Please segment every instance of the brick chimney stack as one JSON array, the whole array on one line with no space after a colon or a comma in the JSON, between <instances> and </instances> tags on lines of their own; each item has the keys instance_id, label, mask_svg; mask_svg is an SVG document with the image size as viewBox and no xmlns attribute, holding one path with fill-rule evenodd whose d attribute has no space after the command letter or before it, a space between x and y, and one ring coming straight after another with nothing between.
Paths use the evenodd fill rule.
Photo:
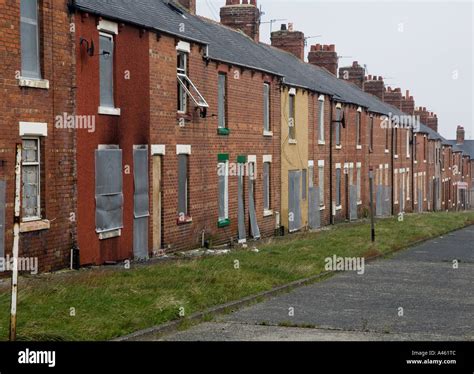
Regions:
<instances>
[{"instance_id":1,"label":"brick chimney stack","mask_svg":"<svg viewBox=\"0 0 474 374\"><path fill-rule=\"evenodd\" d=\"M459 125L457 128L456 144L461 145L464 143L465 137L465 131L463 126Z\"/></svg>"},{"instance_id":2,"label":"brick chimney stack","mask_svg":"<svg viewBox=\"0 0 474 374\"><path fill-rule=\"evenodd\" d=\"M311 49L308 55L308 60L310 64L316 65L324 68L334 75L337 76L338 64L338 60L339 58L335 49L335 44L327 45L316 44L316 45L311 46Z\"/></svg>"},{"instance_id":3,"label":"brick chimney stack","mask_svg":"<svg viewBox=\"0 0 474 374\"><path fill-rule=\"evenodd\" d=\"M399 88L391 89L393 88L389 87L385 90L383 101L388 104L393 106L399 109L401 109L402 97L401 89Z\"/></svg>"},{"instance_id":4,"label":"brick chimney stack","mask_svg":"<svg viewBox=\"0 0 474 374\"><path fill-rule=\"evenodd\" d=\"M196 0L177 0L177 2L187 10L188 10L188 12L192 14L196 14Z\"/></svg>"},{"instance_id":5,"label":"brick chimney stack","mask_svg":"<svg viewBox=\"0 0 474 374\"><path fill-rule=\"evenodd\" d=\"M405 113L409 115L414 115L415 109L415 102L413 96L411 96L409 91L407 89L405 96L402 97L401 106L401 110Z\"/></svg>"},{"instance_id":6,"label":"brick chimney stack","mask_svg":"<svg viewBox=\"0 0 474 374\"><path fill-rule=\"evenodd\" d=\"M221 23L236 30L240 30L256 42L259 42L260 12L257 6L256 0L226 0L226 5L220 9L220 15Z\"/></svg>"},{"instance_id":7,"label":"brick chimney stack","mask_svg":"<svg viewBox=\"0 0 474 374\"><path fill-rule=\"evenodd\" d=\"M369 75L364 79L363 89L365 92L373 95L377 97L381 100L383 101L384 99L385 89L385 85L382 76L375 76Z\"/></svg>"},{"instance_id":8,"label":"brick chimney stack","mask_svg":"<svg viewBox=\"0 0 474 374\"><path fill-rule=\"evenodd\" d=\"M427 126L433 130L437 132L438 132L438 118L436 114L432 112L428 111L426 107L418 107L417 109L416 107L414 114L419 117L420 121Z\"/></svg>"},{"instance_id":9,"label":"brick chimney stack","mask_svg":"<svg viewBox=\"0 0 474 374\"><path fill-rule=\"evenodd\" d=\"M350 82L356 85L360 88L363 89L365 74L365 68L359 65L357 61L354 61L352 66L339 68L339 78Z\"/></svg>"},{"instance_id":10,"label":"brick chimney stack","mask_svg":"<svg viewBox=\"0 0 474 374\"><path fill-rule=\"evenodd\" d=\"M299 31L293 31L293 27L291 23L289 23L287 28L286 24L282 24L280 30L271 33L271 45L275 47L291 53L304 62L304 58L305 40L304 33Z\"/></svg>"}]
</instances>

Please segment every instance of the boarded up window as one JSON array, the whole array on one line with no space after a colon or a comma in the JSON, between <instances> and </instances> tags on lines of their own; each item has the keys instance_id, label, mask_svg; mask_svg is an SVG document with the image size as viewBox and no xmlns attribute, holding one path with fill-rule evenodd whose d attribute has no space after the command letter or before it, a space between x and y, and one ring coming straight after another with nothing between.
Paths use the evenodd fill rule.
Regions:
<instances>
[{"instance_id":1,"label":"boarded up window","mask_svg":"<svg viewBox=\"0 0 474 374\"><path fill-rule=\"evenodd\" d=\"M270 85L266 83L264 83L263 88L263 109L264 131L271 131L270 122Z\"/></svg>"},{"instance_id":2,"label":"boarded up window","mask_svg":"<svg viewBox=\"0 0 474 374\"><path fill-rule=\"evenodd\" d=\"M218 127L221 128L226 128L227 124L226 123L226 75L221 73L218 76Z\"/></svg>"},{"instance_id":3,"label":"boarded up window","mask_svg":"<svg viewBox=\"0 0 474 374\"><path fill-rule=\"evenodd\" d=\"M319 164L318 169L319 190L320 195L319 198L320 202L320 206L324 206L325 205L324 196L325 185L324 170L324 166L323 164Z\"/></svg>"},{"instance_id":4,"label":"boarded up window","mask_svg":"<svg viewBox=\"0 0 474 374\"><path fill-rule=\"evenodd\" d=\"M122 151L115 146L110 146L110 148L96 150L95 155L96 202L96 231L99 233L116 230L123 227L123 191L122 168Z\"/></svg>"},{"instance_id":5,"label":"boarded up window","mask_svg":"<svg viewBox=\"0 0 474 374\"><path fill-rule=\"evenodd\" d=\"M271 209L270 198L271 194L270 193L270 187L271 183L270 180L270 176L271 164L268 162L264 162L263 167L263 192L264 210L268 210L267 211Z\"/></svg>"},{"instance_id":6,"label":"boarded up window","mask_svg":"<svg viewBox=\"0 0 474 374\"><path fill-rule=\"evenodd\" d=\"M295 112L296 114L295 107L295 95L291 94L289 96L289 120L288 124L289 128L289 139L291 140L295 140L296 138L296 125Z\"/></svg>"},{"instance_id":7,"label":"boarded up window","mask_svg":"<svg viewBox=\"0 0 474 374\"><path fill-rule=\"evenodd\" d=\"M219 216L218 218L220 223L227 220L229 218L228 207L228 176L229 172L228 169L229 162L228 161L228 155L224 154L220 154L218 157L218 192Z\"/></svg>"},{"instance_id":8,"label":"boarded up window","mask_svg":"<svg viewBox=\"0 0 474 374\"><path fill-rule=\"evenodd\" d=\"M361 119L362 113L360 112L357 113L356 126L356 145L361 145Z\"/></svg>"},{"instance_id":9,"label":"boarded up window","mask_svg":"<svg viewBox=\"0 0 474 374\"><path fill-rule=\"evenodd\" d=\"M356 178L357 188L357 201L360 202L361 200L361 168L358 164L357 169L357 174Z\"/></svg>"},{"instance_id":10,"label":"boarded up window","mask_svg":"<svg viewBox=\"0 0 474 374\"><path fill-rule=\"evenodd\" d=\"M104 33L100 33L99 39L100 43L100 105L106 107L114 107L113 83L113 79L114 47L113 36L109 34Z\"/></svg>"},{"instance_id":11,"label":"boarded up window","mask_svg":"<svg viewBox=\"0 0 474 374\"><path fill-rule=\"evenodd\" d=\"M188 155L184 154L180 154L178 157L178 215L180 219L184 219L189 216L188 205Z\"/></svg>"},{"instance_id":12,"label":"boarded up window","mask_svg":"<svg viewBox=\"0 0 474 374\"><path fill-rule=\"evenodd\" d=\"M324 130L324 102L323 100L319 100L319 114L318 135L318 139L320 142L324 142L325 137Z\"/></svg>"},{"instance_id":13,"label":"boarded up window","mask_svg":"<svg viewBox=\"0 0 474 374\"><path fill-rule=\"evenodd\" d=\"M22 77L41 79L40 67L39 38L38 15L38 5L37 0L21 0L20 4L21 10L21 59Z\"/></svg>"},{"instance_id":14,"label":"boarded up window","mask_svg":"<svg viewBox=\"0 0 474 374\"><path fill-rule=\"evenodd\" d=\"M341 169L339 168L337 169L336 170L336 206L341 206Z\"/></svg>"},{"instance_id":15,"label":"boarded up window","mask_svg":"<svg viewBox=\"0 0 474 374\"><path fill-rule=\"evenodd\" d=\"M369 137L369 151L372 152L373 152L374 146L374 119L373 115L370 119Z\"/></svg>"},{"instance_id":16,"label":"boarded up window","mask_svg":"<svg viewBox=\"0 0 474 374\"><path fill-rule=\"evenodd\" d=\"M302 172L302 200L306 200L307 196L307 169L303 169Z\"/></svg>"},{"instance_id":17,"label":"boarded up window","mask_svg":"<svg viewBox=\"0 0 474 374\"><path fill-rule=\"evenodd\" d=\"M27 138L23 139L22 160L22 214L23 220L29 220L41 218L40 207L40 143L39 138Z\"/></svg>"}]
</instances>

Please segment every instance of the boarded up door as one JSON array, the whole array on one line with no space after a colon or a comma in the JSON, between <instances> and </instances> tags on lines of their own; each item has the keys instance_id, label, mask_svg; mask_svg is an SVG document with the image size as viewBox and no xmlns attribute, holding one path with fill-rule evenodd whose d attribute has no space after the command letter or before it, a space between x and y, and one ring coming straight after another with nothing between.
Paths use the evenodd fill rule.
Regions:
<instances>
[{"instance_id":1,"label":"boarded up door","mask_svg":"<svg viewBox=\"0 0 474 374\"><path fill-rule=\"evenodd\" d=\"M255 184L256 174L255 163L251 162L249 164L249 210L250 232L252 237L256 239L260 238L260 233L259 229L256 215L255 200Z\"/></svg>"},{"instance_id":2,"label":"boarded up door","mask_svg":"<svg viewBox=\"0 0 474 374\"><path fill-rule=\"evenodd\" d=\"M289 210L289 231L292 232L299 230L301 227L301 171L289 171L289 178L288 182L289 186L288 206Z\"/></svg>"},{"instance_id":3,"label":"boarded up door","mask_svg":"<svg viewBox=\"0 0 474 374\"><path fill-rule=\"evenodd\" d=\"M136 259L148 259L148 237L149 211L149 185L148 162L148 146L135 146L133 154L134 166L134 217L133 240L133 245L134 255Z\"/></svg>"},{"instance_id":4,"label":"boarded up door","mask_svg":"<svg viewBox=\"0 0 474 374\"><path fill-rule=\"evenodd\" d=\"M0 181L0 257L5 257L5 206L6 200L5 202L6 192L6 181Z\"/></svg>"},{"instance_id":5,"label":"boarded up door","mask_svg":"<svg viewBox=\"0 0 474 374\"><path fill-rule=\"evenodd\" d=\"M153 250L158 251L162 248L162 244L161 240L162 232L161 222L162 218L162 156L156 154L153 158Z\"/></svg>"}]
</instances>

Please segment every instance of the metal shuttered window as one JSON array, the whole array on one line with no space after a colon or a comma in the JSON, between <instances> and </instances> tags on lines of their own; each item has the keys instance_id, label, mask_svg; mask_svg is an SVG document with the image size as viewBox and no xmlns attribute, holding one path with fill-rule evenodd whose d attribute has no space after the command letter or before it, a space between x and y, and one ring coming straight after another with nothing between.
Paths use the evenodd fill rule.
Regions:
<instances>
[{"instance_id":1,"label":"metal shuttered window","mask_svg":"<svg viewBox=\"0 0 474 374\"><path fill-rule=\"evenodd\" d=\"M226 118L226 74L220 73L219 72L218 79L218 126L220 129L224 129L227 127Z\"/></svg>"},{"instance_id":2,"label":"metal shuttered window","mask_svg":"<svg viewBox=\"0 0 474 374\"><path fill-rule=\"evenodd\" d=\"M264 83L263 88L263 112L264 130L265 132L269 132L271 131L270 122L270 86L268 83Z\"/></svg>"},{"instance_id":3,"label":"metal shuttered window","mask_svg":"<svg viewBox=\"0 0 474 374\"><path fill-rule=\"evenodd\" d=\"M264 162L263 165L263 193L264 211L268 211L271 210L270 198L271 194L270 189L271 181L270 183L271 163L269 162Z\"/></svg>"},{"instance_id":4,"label":"metal shuttered window","mask_svg":"<svg viewBox=\"0 0 474 374\"><path fill-rule=\"evenodd\" d=\"M318 173L319 187L319 191L320 195L319 198L320 202L320 206L323 207L325 205L324 198L325 185L324 170L324 163L321 161L319 161L318 166Z\"/></svg>"},{"instance_id":5,"label":"metal shuttered window","mask_svg":"<svg viewBox=\"0 0 474 374\"><path fill-rule=\"evenodd\" d=\"M40 205L40 142L39 138L24 138L22 142L23 143L22 156L22 217L23 221L29 221L39 219L41 218Z\"/></svg>"},{"instance_id":6,"label":"metal shuttered window","mask_svg":"<svg viewBox=\"0 0 474 374\"><path fill-rule=\"evenodd\" d=\"M178 214L180 221L185 221L188 216L189 218L188 203L188 154L179 154L178 157Z\"/></svg>"},{"instance_id":7,"label":"metal shuttered window","mask_svg":"<svg viewBox=\"0 0 474 374\"><path fill-rule=\"evenodd\" d=\"M95 151L96 206L96 232L102 233L123 228L123 199L122 160L122 150L118 149L118 146L108 146L105 148L101 148Z\"/></svg>"},{"instance_id":8,"label":"metal shuttered window","mask_svg":"<svg viewBox=\"0 0 474 374\"><path fill-rule=\"evenodd\" d=\"M307 169L303 169L302 172L302 200L306 200L307 198Z\"/></svg>"},{"instance_id":9,"label":"metal shuttered window","mask_svg":"<svg viewBox=\"0 0 474 374\"><path fill-rule=\"evenodd\" d=\"M295 111L296 113L295 106L295 95L291 93L289 95L289 117L288 121L289 131L289 139L291 140L295 140L296 138L296 126Z\"/></svg>"},{"instance_id":10,"label":"metal shuttered window","mask_svg":"<svg viewBox=\"0 0 474 374\"><path fill-rule=\"evenodd\" d=\"M218 218L218 223L219 227L227 226L229 223L228 200L228 187L229 165L229 156L226 154L219 154L218 157L218 203L219 207Z\"/></svg>"},{"instance_id":11,"label":"metal shuttered window","mask_svg":"<svg viewBox=\"0 0 474 374\"><path fill-rule=\"evenodd\" d=\"M355 166L357 166L357 173L356 177L357 189L357 201L360 202L361 202L361 164L359 163Z\"/></svg>"},{"instance_id":12,"label":"metal shuttered window","mask_svg":"<svg viewBox=\"0 0 474 374\"><path fill-rule=\"evenodd\" d=\"M40 65L39 40L38 4L37 0L21 0L20 4L21 30L21 73L23 77L38 79L41 79Z\"/></svg>"},{"instance_id":13,"label":"metal shuttered window","mask_svg":"<svg viewBox=\"0 0 474 374\"><path fill-rule=\"evenodd\" d=\"M337 168L336 171L336 207L340 207L341 205L341 168Z\"/></svg>"},{"instance_id":14,"label":"metal shuttered window","mask_svg":"<svg viewBox=\"0 0 474 374\"><path fill-rule=\"evenodd\" d=\"M100 49L100 106L103 107L114 108L114 86L113 82L114 74L113 68L114 64L114 44L113 35L101 32L99 33Z\"/></svg>"}]
</instances>

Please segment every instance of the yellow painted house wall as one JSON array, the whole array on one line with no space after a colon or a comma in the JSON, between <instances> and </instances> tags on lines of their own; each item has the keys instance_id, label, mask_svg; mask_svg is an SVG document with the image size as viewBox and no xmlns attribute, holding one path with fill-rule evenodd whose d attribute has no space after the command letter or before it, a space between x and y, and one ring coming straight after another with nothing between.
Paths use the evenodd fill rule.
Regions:
<instances>
[{"instance_id":1,"label":"yellow painted house wall","mask_svg":"<svg viewBox=\"0 0 474 374\"><path fill-rule=\"evenodd\" d=\"M289 207L288 202L289 198L288 183L289 180L288 175L290 170L299 170L308 169L308 142L309 138L308 129L309 115L308 110L308 106L309 95L301 89L296 89L295 102L295 110L296 144L289 144L289 93L290 89L287 87L283 87L281 97L281 106L282 110L281 125L282 126L281 133L281 180L282 184L281 189L281 223L285 228L289 228ZM303 227L307 226L308 222L308 192L306 199L300 201L302 214L301 221ZM308 186L308 179L306 182L306 191L309 191Z\"/></svg>"}]
</instances>

